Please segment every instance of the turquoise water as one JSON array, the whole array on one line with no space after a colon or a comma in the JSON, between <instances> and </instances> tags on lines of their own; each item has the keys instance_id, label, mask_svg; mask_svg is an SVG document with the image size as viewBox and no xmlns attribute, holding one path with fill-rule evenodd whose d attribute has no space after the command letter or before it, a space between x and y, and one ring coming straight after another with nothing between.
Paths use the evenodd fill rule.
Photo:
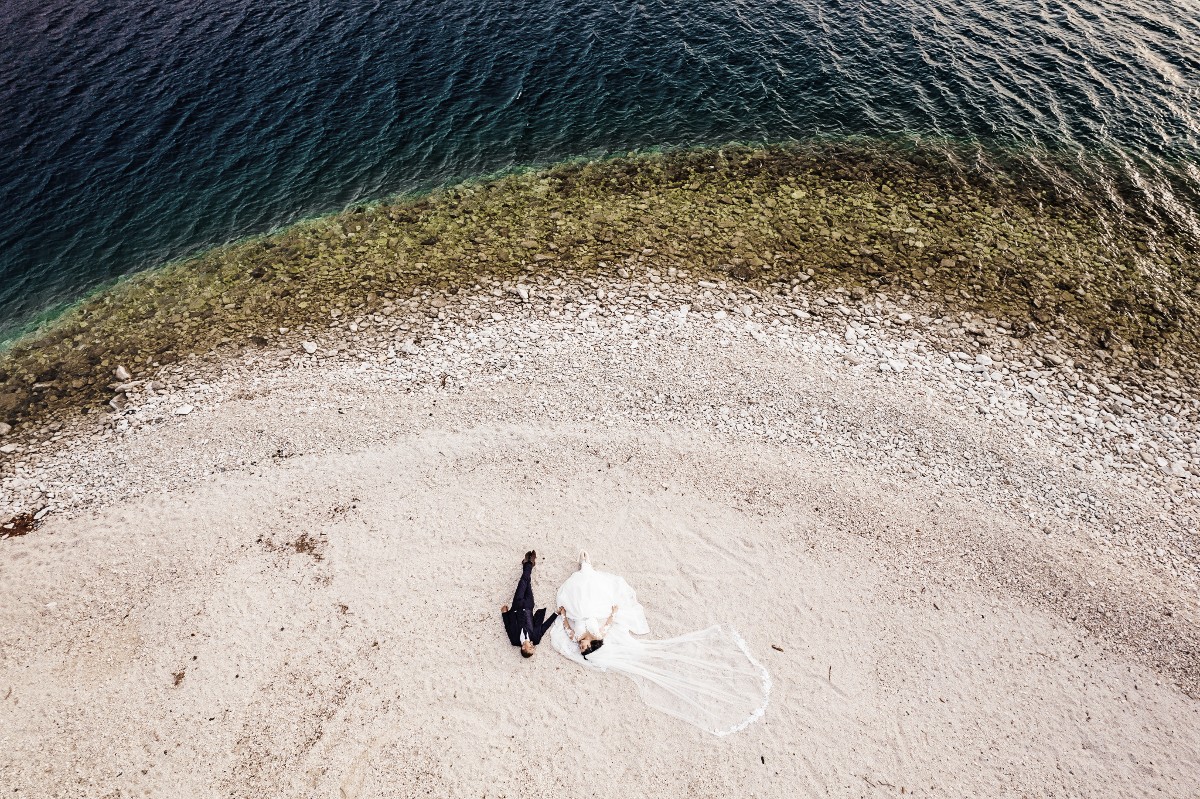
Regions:
<instances>
[{"instance_id":1,"label":"turquoise water","mask_svg":"<svg viewBox=\"0 0 1200 799\"><path fill-rule=\"evenodd\" d=\"M1193 233L1200 229L1200 12L1193 2L1007 2L912 0L716 2L383 2L303 0L91 0L8 0L0 16L0 338L114 277L356 202L528 164L647 148L835 136L944 138L979 156L978 168L995 168L994 151L1023 153L1017 180L1035 176L1099 198L1118 211L1135 205L1156 224Z\"/></svg>"}]
</instances>

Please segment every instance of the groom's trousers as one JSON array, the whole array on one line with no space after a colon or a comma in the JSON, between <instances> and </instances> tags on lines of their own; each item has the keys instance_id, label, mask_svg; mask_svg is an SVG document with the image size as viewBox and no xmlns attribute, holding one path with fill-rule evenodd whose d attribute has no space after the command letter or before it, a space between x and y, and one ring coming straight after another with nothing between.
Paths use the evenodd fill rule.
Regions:
<instances>
[{"instance_id":1,"label":"groom's trousers","mask_svg":"<svg viewBox=\"0 0 1200 799\"><path fill-rule=\"evenodd\" d=\"M536 605L532 591L531 580L532 564L527 562L522 565L522 575L515 590L511 607L511 611L520 614L521 624L526 636L536 644L540 642L543 636L555 619L557 614L551 614L549 618L545 618L545 609L535 611Z\"/></svg>"}]
</instances>

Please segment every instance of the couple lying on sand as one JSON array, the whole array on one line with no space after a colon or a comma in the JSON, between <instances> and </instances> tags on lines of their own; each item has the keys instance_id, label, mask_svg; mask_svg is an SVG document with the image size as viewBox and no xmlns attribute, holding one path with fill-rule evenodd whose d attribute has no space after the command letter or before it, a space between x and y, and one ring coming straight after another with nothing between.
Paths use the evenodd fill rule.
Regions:
<instances>
[{"instance_id":1,"label":"couple lying on sand","mask_svg":"<svg viewBox=\"0 0 1200 799\"><path fill-rule=\"evenodd\" d=\"M718 736L742 729L765 713L771 685L769 673L754 659L736 630L724 625L715 625L704 630L664 640L636 638L649 632L644 611L630 585L617 575L593 569L586 551L580 553L579 568L560 587L557 597L558 612L546 616L546 609L536 609L530 582L537 552L529 551L522 562L522 574L510 605L501 606L502 618L510 641L528 659L548 631L552 646L562 655L591 670L618 672L636 681L645 703Z\"/></svg>"}]
</instances>

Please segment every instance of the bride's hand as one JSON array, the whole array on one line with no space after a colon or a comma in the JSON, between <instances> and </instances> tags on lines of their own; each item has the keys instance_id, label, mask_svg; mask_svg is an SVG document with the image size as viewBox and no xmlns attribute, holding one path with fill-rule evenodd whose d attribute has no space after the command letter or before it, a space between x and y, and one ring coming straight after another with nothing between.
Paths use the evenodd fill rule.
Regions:
<instances>
[{"instance_id":1,"label":"bride's hand","mask_svg":"<svg viewBox=\"0 0 1200 799\"><path fill-rule=\"evenodd\" d=\"M614 614L619 611L617 610L619 609L617 605L613 605L611 609L612 614L616 615Z\"/></svg>"},{"instance_id":2,"label":"bride's hand","mask_svg":"<svg viewBox=\"0 0 1200 799\"><path fill-rule=\"evenodd\" d=\"M566 613L565 610L563 606L559 606L557 610L558 615L564 615L565 617Z\"/></svg>"}]
</instances>

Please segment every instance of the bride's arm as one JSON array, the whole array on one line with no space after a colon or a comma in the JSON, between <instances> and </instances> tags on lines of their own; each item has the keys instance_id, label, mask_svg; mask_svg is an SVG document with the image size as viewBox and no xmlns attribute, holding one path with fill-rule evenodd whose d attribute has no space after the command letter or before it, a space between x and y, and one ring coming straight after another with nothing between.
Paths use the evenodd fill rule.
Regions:
<instances>
[{"instance_id":1,"label":"bride's arm","mask_svg":"<svg viewBox=\"0 0 1200 799\"><path fill-rule=\"evenodd\" d=\"M618 611L618 606L612 606L612 611L607 619L602 626L600 632L602 638L611 626Z\"/></svg>"},{"instance_id":2,"label":"bride's arm","mask_svg":"<svg viewBox=\"0 0 1200 799\"><path fill-rule=\"evenodd\" d=\"M575 642L576 640L575 634L567 616L564 608L560 606L558 609L558 615L562 618L564 630L565 630L568 636L569 640Z\"/></svg>"}]
</instances>

